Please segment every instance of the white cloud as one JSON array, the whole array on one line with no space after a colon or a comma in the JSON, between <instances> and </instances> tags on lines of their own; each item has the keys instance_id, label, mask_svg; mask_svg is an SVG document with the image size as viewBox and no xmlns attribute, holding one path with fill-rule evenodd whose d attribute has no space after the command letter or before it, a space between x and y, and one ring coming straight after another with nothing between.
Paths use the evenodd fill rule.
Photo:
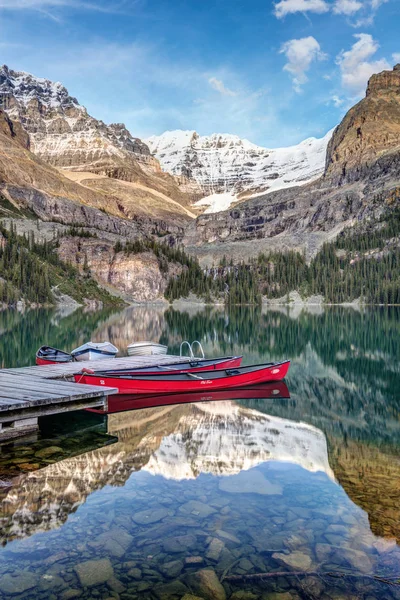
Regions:
<instances>
[{"instance_id":1,"label":"white cloud","mask_svg":"<svg viewBox=\"0 0 400 600\"><path fill-rule=\"evenodd\" d=\"M314 37L310 36L305 38L290 40L283 44L280 53L284 53L288 61L283 69L291 74L294 88L298 94L301 90L301 86L308 81L306 73L310 68L313 61L325 60L326 56L321 50L319 43Z\"/></svg>"},{"instance_id":2,"label":"white cloud","mask_svg":"<svg viewBox=\"0 0 400 600\"><path fill-rule=\"evenodd\" d=\"M336 0L333 6L333 12L336 14L343 14L349 16L354 14L363 8L363 3L358 0Z\"/></svg>"},{"instance_id":3,"label":"white cloud","mask_svg":"<svg viewBox=\"0 0 400 600\"><path fill-rule=\"evenodd\" d=\"M392 58L395 64L400 63L400 53L393 53L392 56Z\"/></svg>"},{"instance_id":4,"label":"white cloud","mask_svg":"<svg viewBox=\"0 0 400 600\"><path fill-rule=\"evenodd\" d=\"M379 72L385 69L390 69L388 62L384 59L372 61L368 60L376 53L379 48L379 44L374 40L370 34L361 33L354 36L357 40L350 50L341 52L336 59L341 71L342 86L354 97L359 97L363 95L368 81L372 74Z\"/></svg>"},{"instance_id":5,"label":"white cloud","mask_svg":"<svg viewBox=\"0 0 400 600\"><path fill-rule=\"evenodd\" d=\"M111 6L102 2L81 0L0 0L0 9L12 11L25 10L32 10L44 13L49 16L53 16L48 11L52 9L73 8L73 9L90 10L107 13L119 13L122 7L122 4Z\"/></svg>"},{"instance_id":6,"label":"white cloud","mask_svg":"<svg viewBox=\"0 0 400 600\"><path fill-rule=\"evenodd\" d=\"M333 95L331 99L331 103L337 108L341 107L344 104L345 100L336 95Z\"/></svg>"},{"instance_id":7,"label":"white cloud","mask_svg":"<svg viewBox=\"0 0 400 600\"><path fill-rule=\"evenodd\" d=\"M373 10L377 10L381 5L389 1L390 0L371 0L371 6Z\"/></svg>"},{"instance_id":8,"label":"white cloud","mask_svg":"<svg viewBox=\"0 0 400 600\"><path fill-rule=\"evenodd\" d=\"M274 7L275 16L278 18L282 18L289 14L300 12L304 13L309 12L320 13L318 14L329 12L329 4L324 0L280 0Z\"/></svg>"},{"instance_id":9,"label":"white cloud","mask_svg":"<svg viewBox=\"0 0 400 600\"><path fill-rule=\"evenodd\" d=\"M232 96L232 97L237 95L237 93L228 88L224 85L223 81L214 77L210 77L208 81L211 87L223 95L228 96Z\"/></svg>"},{"instance_id":10,"label":"white cloud","mask_svg":"<svg viewBox=\"0 0 400 600\"><path fill-rule=\"evenodd\" d=\"M348 17L360 14L359 18L354 22L348 23L355 27L369 25L373 24L376 12L381 5L390 0L333 0L328 2L327 0L280 0L274 6L274 13L277 18L284 18L287 14L302 13L315 13L320 14L330 12Z\"/></svg>"}]
</instances>

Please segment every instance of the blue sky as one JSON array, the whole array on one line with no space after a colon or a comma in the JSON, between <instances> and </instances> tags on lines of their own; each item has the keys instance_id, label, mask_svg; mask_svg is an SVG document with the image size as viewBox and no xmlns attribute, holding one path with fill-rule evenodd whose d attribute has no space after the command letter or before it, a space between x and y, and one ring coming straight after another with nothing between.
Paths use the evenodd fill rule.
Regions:
<instances>
[{"instance_id":1,"label":"blue sky","mask_svg":"<svg viewBox=\"0 0 400 600\"><path fill-rule=\"evenodd\" d=\"M134 135L142 138L169 129L194 129L203 135L215 132L233 133L267 147L287 146L310 136L320 137L339 122L345 111L364 94L366 82L372 73L391 67L400 60L400 0L173 0L0 0L0 62L12 68L62 82L92 115L107 122L124 122Z\"/></svg>"}]
</instances>

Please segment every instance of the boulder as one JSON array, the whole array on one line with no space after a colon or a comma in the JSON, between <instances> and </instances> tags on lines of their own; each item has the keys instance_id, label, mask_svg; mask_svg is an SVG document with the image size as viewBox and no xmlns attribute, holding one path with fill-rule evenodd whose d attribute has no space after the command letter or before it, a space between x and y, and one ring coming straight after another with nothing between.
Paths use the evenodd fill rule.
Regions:
<instances>
[{"instance_id":1,"label":"boulder","mask_svg":"<svg viewBox=\"0 0 400 600\"><path fill-rule=\"evenodd\" d=\"M133 515L132 520L136 523L140 525L145 525L155 523L159 521L168 516L168 510L164 508L160 509L150 509L138 512Z\"/></svg>"},{"instance_id":2,"label":"boulder","mask_svg":"<svg viewBox=\"0 0 400 600\"><path fill-rule=\"evenodd\" d=\"M92 587L106 582L106 581L114 577L114 571L109 559L90 560L83 562L80 564L75 566L75 572L76 572L80 582L83 587Z\"/></svg>"},{"instance_id":3,"label":"boulder","mask_svg":"<svg viewBox=\"0 0 400 600\"><path fill-rule=\"evenodd\" d=\"M190 500L179 507L179 512L186 514L190 514L195 516L201 519L206 518L215 513L216 509L209 506L203 502L195 500Z\"/></svg>"},{"instance_id":4,"label":"boulder","mask_svg":"<svg viewBox=\"0 0 400 600\"><path fill-rule=\"evenodd\" d=\"M25 592L30 589L34 588L37 584L38 578L35 574L27 571L19 571L18 575L14 576L7 574L0 578L0 591L7 597L14 595L21 594Z\"/></svg>"},{"instance_id":5,"label":"boulder","mask_svg":"<svg viewBox=\"0 0 400 600\"><path fill-rule=\"evenodd\" d=\"M312 568L312 561L309 555L305 553L298 551L294 551L289 554L277 553L272 554L272 558L282 565L288 567L293 570L298 571L310 571Z\"/></svg>"},{"instance_id":6,"label":"boulder","mask_svg":"<svg viewBox=\"0 0 400 600\"><path fill-rule=\"evenodd\" d=\"M188 584L192 591L197 595L197 594L205 600L226 600L226 592L219 580L217 575L213 569L202 569L194 573L189 574L187 578Z\"/></svg>"}]
</instances>

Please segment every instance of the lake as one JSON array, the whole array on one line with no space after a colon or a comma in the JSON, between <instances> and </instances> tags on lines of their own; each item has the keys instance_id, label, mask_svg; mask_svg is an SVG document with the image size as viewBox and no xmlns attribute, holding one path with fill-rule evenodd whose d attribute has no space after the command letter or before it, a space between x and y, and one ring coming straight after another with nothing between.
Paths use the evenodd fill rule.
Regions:
<instances>
[{"instance_id":1,"label":"lake","mask_svg":"<svg viewBox=\"0 0 400 600\"><path fill-rule=\"evenodd\" d=\"M200 340L208 357L243 353L245 364L290 358L292 363L285 389L273 385L262 392L200 397L196 403L150 405L134 411L134 400L106 415L84 412L43 419L40 433L0 446L0 598L58 600L79 599L126 600L299 600L384 599L400 598L400 501L400 308L321 308L264 310L246 307L230 311L192 306L182 311L157 306L129 308L121 312L0 311L0 367L32 365L37 348L44 343L69 350L84 342L109 340L123 351L134 340L147 339L168 344L171 353L178 353L181 340Z\"/></svg>"}]
</instances>

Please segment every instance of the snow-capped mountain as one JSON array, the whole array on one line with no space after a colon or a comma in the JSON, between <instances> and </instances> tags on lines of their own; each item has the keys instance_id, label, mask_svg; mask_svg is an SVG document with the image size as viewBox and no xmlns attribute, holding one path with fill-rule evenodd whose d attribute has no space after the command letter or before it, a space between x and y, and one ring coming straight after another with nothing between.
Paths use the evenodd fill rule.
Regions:
<instances>
[{"instance_id":1,"label":"snow-capped mountain","mask_svg":"<svg viewBox=\"0 0 400 600\"><path fill-rule=\"evenodd\" d=\"M208 206L205 213L216 212L228 208L230 204L242 198L253 196L261 192L270 192L281 189L305 184L318 178L324 171L327 146L334 130L330 130L322 139L309 138L297 145L285 148L269 149L255 145L249 141L230 134L213 134L209 136L200 136L194 131L177 131L166 132L159 136L153 136L144 140L165 171L177 176L183 176L196 181L201 187L206 197L197 202L198 206Z\"/></svg>"},{"instance_id":2,"label":"snow-capped mountain","mask_svg":"<svg viewBox=\"0 0 400 600\"><path fill-rule=\"evenodd\" d=\"M11 119L21 122L30 137L31 150L47 162L55 166L67 168L96 166L104 162L107 156L122 160L128 155L142 163L157 163L150 157L149 148L138 139L133 137L123 124L114 124L108 125L90 116L85 108L79 104L77 99L69 95L68 91L61 83L38 77L27 73L12 70L3 65L0 69L0 108L6 111Z\"/></svg>"},{"instance_id":3,"label":"snow-capped mountain","mask_svg":"<svg viewBox=\"0 0 400 600\"><path fill-rule=\"evenodd\" d=\"M0 108L14 124L22 129L26 135L30 151L47 164L62 170L62 175L76 183L75 190L80 186L79 196L88 200L88 187L95 192L89 202L124 218L138 215L166 219L175 223L177 217L187 219L196 216L188 208L194 198L200 198L198 187L194 182L183 191L175 177L163 172L157 159L152 156L147 145L130 133L123 123L107 124L89 114L62 84L2 66L0 70ZM52 171L52 178L57 178L58 172ZM20 170L24 173L25 163Z\"/></svg>"}]
</instances>

